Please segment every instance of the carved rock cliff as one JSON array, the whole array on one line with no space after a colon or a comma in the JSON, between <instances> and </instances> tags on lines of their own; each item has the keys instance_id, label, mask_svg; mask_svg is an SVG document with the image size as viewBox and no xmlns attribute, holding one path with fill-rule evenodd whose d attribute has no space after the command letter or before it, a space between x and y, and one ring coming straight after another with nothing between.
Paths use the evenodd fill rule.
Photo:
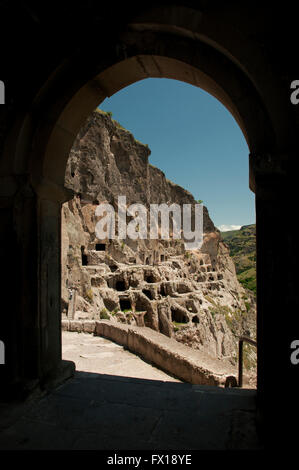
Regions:
<instances>
[{"instance_id":1,"label":"carved rock cliff","mask_svg":"<svg viewBox=\"0 0 299 470\"><path fill-rule=\"evenodd\" d=\"M106 113L95 110L90 116L78 134L70 153L65 178L65 185L74 191L74 198L62 207L62 314L74 319L106 319L147 326L194 348L203 349L215 357L226 358L235 364L237 349L237 336L243 333L255 338L255 299L252 293L241 286L236 277L235 267L228 250L209 216L207 208L203 208L204 241L200 250L185 251L183 240L152 240L146 239L98 240L94 231L98 219L94 213L99 203L108 202L117 210L118 195L126 196L127 204L141 203L147 207L151 204L171 203L195 205L196 201L188 191L168 180L163 172L149 163L150 150L147 145L138 142L130 132L123 128ZM254 363L249 350L247 364Z\"/></svg>"}]
</instances>

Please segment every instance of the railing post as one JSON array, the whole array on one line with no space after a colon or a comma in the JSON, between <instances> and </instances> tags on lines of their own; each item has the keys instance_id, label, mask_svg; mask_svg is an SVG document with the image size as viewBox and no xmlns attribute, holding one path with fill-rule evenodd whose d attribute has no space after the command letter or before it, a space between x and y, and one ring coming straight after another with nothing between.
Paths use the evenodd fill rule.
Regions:
<instances>
[{"instance_id":1,"label":"railing post","mask_svg":"<svg viewBox=\"0 0 299 470\"><path fill-rule=\"evenodd\" d=\"M243 382L243 339L240 339L239 342L239 364L238 381L238 387L240 387L241 389Z\"/></svg>"}]
</instances>

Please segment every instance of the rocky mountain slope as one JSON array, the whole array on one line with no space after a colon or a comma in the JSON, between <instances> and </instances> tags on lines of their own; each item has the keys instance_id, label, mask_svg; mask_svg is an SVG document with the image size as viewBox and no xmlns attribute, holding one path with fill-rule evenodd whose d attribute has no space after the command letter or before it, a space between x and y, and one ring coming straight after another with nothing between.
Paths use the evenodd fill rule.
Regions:
<instances>
[{"instance_id":1,"label":"rocky mountain slope","mask_svg":"<svg viewBox=\"0 0 299 470\"><path fill-rule=\"evenodd\" d=\"M135 140L132 134L123 128L106 113L95 110L88 119L76 138L69 157L64 184L75 192L74 198L62 207L62 314L74 319L99 318L147 326L194 348L203 349L214 357L225 358L235 363L237 351L237 336L243 333L255 338L255 300L253 294L241 286L237 279L234 264L229 254L229 250L211 220L205 206L203 215L204 241L200 250L186 251L182 239L152 240L148 239L100 240L96 238L95 227L98 219L94 212L100 203L108 201L116 210L118 195L126 195L127 205L140 202L147 207L154 203L196 204L194 198L188 191L166 179L163 172L149 163L150 148Z\"/></svg>"},{"instance_id":2,"label":"rocky mountain slope","mask_svg":"<svg viewBox=\"0 0 299 470\"><path fill-rule=\"evenodd\" d=\"M229 231L225 232L221 232L222 239L228 246L230 251L230 255L235 263L237 276L240 283L245 287L256 293L256 228L255 224L243 226L238 230Z\"/></svg>"}]
</instances>

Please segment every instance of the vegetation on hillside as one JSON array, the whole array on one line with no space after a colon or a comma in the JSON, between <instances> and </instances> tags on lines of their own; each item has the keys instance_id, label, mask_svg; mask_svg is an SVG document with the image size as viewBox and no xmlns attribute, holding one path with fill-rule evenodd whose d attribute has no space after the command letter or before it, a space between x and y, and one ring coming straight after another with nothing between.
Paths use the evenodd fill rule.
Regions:
<instances>
[{"instance_id":1,"label":"vegetation on hillside","mask_svg":"<svg viewBox=\"0 0 299 470\"><path fill-rule=\"evenodd\" d=\"M235 264L238 280L245 287L256 293L256 228L255 224L243 226L240 230L226 231L228 232L221 232L222 239L229 247L231 256Z\"/></svg>"}]
</instances>

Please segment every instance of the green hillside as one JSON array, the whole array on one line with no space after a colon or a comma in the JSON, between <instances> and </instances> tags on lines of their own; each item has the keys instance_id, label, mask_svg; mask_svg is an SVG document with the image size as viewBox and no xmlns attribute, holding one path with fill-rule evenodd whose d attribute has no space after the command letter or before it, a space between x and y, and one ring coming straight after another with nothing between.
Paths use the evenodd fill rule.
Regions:
<instances>
[{"instance_id":1,"label":"green hillside","mask_svg":"<svg viewBox=\"0 0 299 470\"><path fill-rule=\"evenodd\" d=\"M236 267L237 277L242 285L256 293L256 228L255 224L243 226L240 230L226 231L228 232L221 232L222 240L229 246L230 254L234 261Z\"/></svg>"}]
</instances>

